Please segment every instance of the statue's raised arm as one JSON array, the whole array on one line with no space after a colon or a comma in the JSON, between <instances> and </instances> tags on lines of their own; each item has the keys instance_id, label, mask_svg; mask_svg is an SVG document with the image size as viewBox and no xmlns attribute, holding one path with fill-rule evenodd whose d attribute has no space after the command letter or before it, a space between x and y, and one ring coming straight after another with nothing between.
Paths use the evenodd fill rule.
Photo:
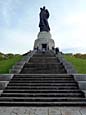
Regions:
<instances>
[{"instance_id":1,"label":"statue's raised arm","mask_svg":"<svg viewBox=\"0 0 86 115\"><path fill-rule=\"evenodd\" d=\"M48 25L49 12L45 7L45 6L42 8L40 8L40 23L39 21L40 32L45 31L49 32L50 30L49 23Z\"/></svg>"}]
</instances>

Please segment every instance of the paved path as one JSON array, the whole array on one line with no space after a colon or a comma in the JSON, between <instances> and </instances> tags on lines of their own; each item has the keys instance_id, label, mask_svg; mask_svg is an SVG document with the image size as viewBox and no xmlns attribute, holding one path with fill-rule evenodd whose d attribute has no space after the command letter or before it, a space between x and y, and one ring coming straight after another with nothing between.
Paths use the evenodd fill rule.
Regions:
<instances>
[{"instance_id":1,"label":"paved path","mask_svg":"<svg viewBox=\"0 0 86 115\"><path fill-rule=\"evenodd\" d=\"M86 115L86 107L36 107L38 108L34 107L0 107L0 115Z\"/></svg>"}]
</instances>

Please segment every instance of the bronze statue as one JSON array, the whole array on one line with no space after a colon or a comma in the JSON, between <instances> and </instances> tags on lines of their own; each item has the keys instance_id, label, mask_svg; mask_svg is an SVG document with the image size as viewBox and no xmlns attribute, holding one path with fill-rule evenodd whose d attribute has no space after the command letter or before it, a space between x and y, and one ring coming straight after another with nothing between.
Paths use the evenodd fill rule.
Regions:
<instances>
[{"instance_id":1,"label":"bronze statue","mask_svg":"<svg viewBox=\"0 0 86 115\"><path fill-rule=\"evenodd\" d=\"M48 23L49 13L47 9L46 10L45 6L42 8L40 8L40 21L39 25L40 29L40 32L45 31L49 32L50 30L49 24Z\"/></svg>"}]
</instances>

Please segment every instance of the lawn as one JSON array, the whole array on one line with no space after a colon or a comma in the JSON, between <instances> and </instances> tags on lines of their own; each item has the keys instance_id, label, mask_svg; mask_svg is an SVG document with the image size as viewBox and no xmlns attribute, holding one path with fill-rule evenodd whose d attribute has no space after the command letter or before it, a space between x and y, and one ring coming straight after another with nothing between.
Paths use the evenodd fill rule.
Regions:
<instances>
[{"instance_id":1,"label":"lawn","mask_svg":"<svg viewBox=\"0 0 86 115\"><path fill-rule=\"evenodd\" d=\"M18 55L16 56L14 56L11 58L3 60L0 61L0 74L4 73L2 74L7 73L9 73L9 69L11 69L11 68L15 63L16 65L16 62L20 61L22 58L22 56Z\"/></svg>"},{"instance_id":2,"label":"lawn","mask_svg":"<svg viewBox=\"0 0 86 115\"><path fill-rule=\"evenodd\" d=\"M64 55L65 59L73 64L74 68L76 69L78 73L85 74L86 74L86 59L82 59L74 57L75 56Z\"/></svg>"}]
</instances>

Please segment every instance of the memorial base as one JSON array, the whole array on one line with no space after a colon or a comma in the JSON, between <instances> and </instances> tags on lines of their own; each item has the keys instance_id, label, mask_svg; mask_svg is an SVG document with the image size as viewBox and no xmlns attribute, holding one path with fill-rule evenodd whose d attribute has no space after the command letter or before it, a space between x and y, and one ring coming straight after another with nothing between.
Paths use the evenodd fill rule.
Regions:
<instances>
[{"instance_id":1,"label":"memorial base","mask_svg":"<svg viewBox=\"0 0 86 115\"><path fill-rule=\"evenodd\" d=\"M35 41L34 45L34 49L38 49L41 50L45 49L46 50L50 50L54 48L55 46L54 40L50 38L52 37L51 36L50 32L44 32L46 31L42 32L39 32L36 40Z\"/></svg>"}]
</instances>

